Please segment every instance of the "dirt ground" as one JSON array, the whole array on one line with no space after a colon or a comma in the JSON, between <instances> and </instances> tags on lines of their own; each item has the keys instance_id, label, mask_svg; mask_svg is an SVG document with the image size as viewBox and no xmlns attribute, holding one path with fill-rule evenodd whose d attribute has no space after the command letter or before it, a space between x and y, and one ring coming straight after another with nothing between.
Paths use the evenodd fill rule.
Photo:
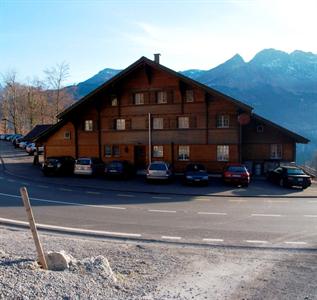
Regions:
<instances>
[{"instance_id":1,"label":"dirt ground","mask_svg":"<svg viewBox=\"0 0 317 300\"><path fill-rule=\"evenodd\" d=\"M107 258L118 280L115 284L103 277L98 271L82 272L66 270L61 272L41 270L33 267L36 256L32 238L28 230L0 227L0 299L149 299L274 299L317 299L317 252L313 251L229 248L223 247L199 247L115 241L92 239L41 233L44 249L57 251L64 250L77 259L91 258L102 255Z\"/></svg>"}]
</instances>

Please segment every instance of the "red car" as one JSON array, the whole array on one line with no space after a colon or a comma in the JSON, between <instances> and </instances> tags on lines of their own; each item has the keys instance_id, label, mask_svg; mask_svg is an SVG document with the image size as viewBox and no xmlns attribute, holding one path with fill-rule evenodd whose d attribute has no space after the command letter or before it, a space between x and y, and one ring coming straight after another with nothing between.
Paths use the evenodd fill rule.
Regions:
<instances>
[{"instance_id":1,"label":"red car","mask_svg":"<svg viewBox=\"0 0 317 300\"><path fill-rule=\"evenodd\" d=\"M224 169L222 176L224 183L239 185L245 186L246 187L249 185L250 181L250 174L247 169L245 165L241 164L228 164Z\"/></svg>"}]
</instances>

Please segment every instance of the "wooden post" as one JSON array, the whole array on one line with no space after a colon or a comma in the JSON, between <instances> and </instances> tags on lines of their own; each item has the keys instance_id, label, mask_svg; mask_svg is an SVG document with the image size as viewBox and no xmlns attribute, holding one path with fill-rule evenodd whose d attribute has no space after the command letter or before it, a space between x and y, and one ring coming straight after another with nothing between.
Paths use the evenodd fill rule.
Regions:
<instances>
[{"instance_id":1,"label":"wooden post","mask_svg":"<svg viewBox=\"0 0 317 300\"><path fill-rule=\"evenodd\" d=\"M40 242L35 222L32 210L29 199L28 193L26 187L20 187L20 192L27 215L33 237L35 244L38 256L39 261L42 266L42 268L46 270L48 269L47 265L46 260L42 246Z\"/></svg>"}]
</instances>

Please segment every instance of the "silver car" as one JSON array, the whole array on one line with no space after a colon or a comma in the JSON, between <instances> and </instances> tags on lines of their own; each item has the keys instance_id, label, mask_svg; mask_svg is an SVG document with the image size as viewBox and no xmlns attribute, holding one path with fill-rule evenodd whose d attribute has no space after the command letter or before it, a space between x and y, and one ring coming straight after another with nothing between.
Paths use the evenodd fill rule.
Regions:
<instances>
[{"instance_id":1,"label":"silver car","mask_svg":"<svg viewBox=\"0 0 317 300\"><path fill-rule=\"evenodd\" d=\"M74 168L74 174L77 175L85 175L92 176L99 175L103 174L104 168L104 164L99 158L91 157L83 157L76 160Z\"/></svg>"},{"instance_id":2,"label":"silver car","mask_svg":"<svg viewBox=\"0 0 317 300\"><path fill-rule=\"evenodd\" d=\"M147 181L156 180L160 180L169 181L172 179L173 175L173 173L171 165L169 163L162 161L153 161L148 167L146 173L146 177Z\"/></svg>"}]
</instances>

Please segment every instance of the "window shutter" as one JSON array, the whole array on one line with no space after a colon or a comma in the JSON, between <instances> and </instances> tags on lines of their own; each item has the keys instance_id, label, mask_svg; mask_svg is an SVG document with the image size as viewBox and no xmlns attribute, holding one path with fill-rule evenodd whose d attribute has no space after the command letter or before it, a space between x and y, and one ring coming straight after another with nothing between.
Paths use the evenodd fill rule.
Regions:
<instances>
[{"instance_id":1,"label":"window shutter","mask_svg":"<svg viewBox=\"0 0 317 300\"><path fill-rule=\"evenodd\" d=\"M131 123L132 123L131 119L126 119L125 121L125 125L126 129L125 127L126 130L131 130L131 126L132 128Z\"/></svg>"},{"instance_id":2,"label":"window shutter","mask_svg":"<svg viewBox=\"0 0 317 300\"><path fill-rule=\"evenodd\" d=\"M134 103L134 98L135 94L133 93L131 93L129 103L129 105L133 105Z\"/></svg>"},{"instance_id":3,"label":"window shutter","mask_svg":"<svg viewBox=\"0 0 317 300\"><path fill-rule=\"evenodd\" d=\"M178 120L178 119L174 117L175 118L172 118L168 121L170 121L170 128L173 129L177 128L178 126L177 122Z\"/></svg>"},{"instance_id":4,"label":"window shutter","mask_svg":"<svg viewBox=\"0 0 317 300\"><path fill-rule=\"evenodd\" d=\"M149 102L150 104L154 104L158 101L156 101L157 96L156 92L153 91L149 93Z\"/></svg>"},{"instance_id":5,"label":"window shutter","mask_svg":"<svg viewBox=\"0 0 317 300\"><path fill-rule=\"evenodd\" d=\"M148 129L149 127L149 122L148 117L145 117L145 129ZM152 123L151 121L152 125L151 123L152 126L151 126L153 130L153 121Z\"/></svg>"},{"instance_id":6,"label":"window shutter","mask_svg":"<svg viewBox=\"0 0 317 300\"><path fill-rule=\"evenodd\" d=\"M165 129L169 129L170 127L170 120L168 118L164 118L163 123L163 128Z\"/></svg>"},{"instance_id":7,"label":"window shutter","mask_svg":"<svg viewBox=\"0 0 317 300\"><path fill-rule=\"evenodd\" d=\"M116 119L110 119L110 129L116 129Z\"/></svg>"},{"instance_id":8,"label":"window shutter","mask_svg":"<svg viewBox=\"0 0 317 300\"><path fill-rule=\"evenodd\" d=\"M144 104L149 104L150 102L150 92L143 92L144 102Z\"/></svg>"},{"instance_id":9,"label":"window shutter","mask_svg":"<svg viewBox=\"0 0 317 300\"><path fill-rule=\"evenodd\" d=\"M189 128L196 128L197 126L196 121L196 117L195 116L191 116L189 119Z\"/></svg>"},{"instance_id":10,"label":"window shutter","mask_svg":"<svg viewBox=\"0 0 317 300\"><path fill-rule=\"evenodd\" d=\"M168 90L167 93L167 103L173 103L174 101L174 94L173 90Z\"/></svg>"}]
</instances>

